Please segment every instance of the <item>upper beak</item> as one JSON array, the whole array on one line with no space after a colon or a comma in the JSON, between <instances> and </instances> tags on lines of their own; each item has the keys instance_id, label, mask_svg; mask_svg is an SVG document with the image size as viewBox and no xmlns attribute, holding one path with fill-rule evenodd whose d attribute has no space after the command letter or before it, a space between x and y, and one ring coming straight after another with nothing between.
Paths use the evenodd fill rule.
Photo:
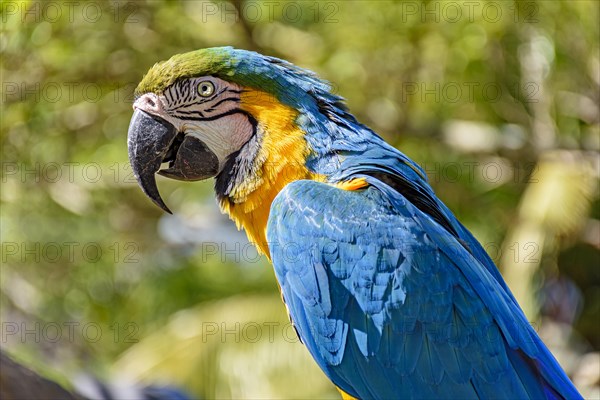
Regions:
<instances>
[{"instance_id":1,"label":"upper beak","mask_svg":"<svg viewBox=\"0 0 600 400\"><path fill-rule=\"evenodd\" d=\"M217 175L219 163L216 155L201 141L195 137L178 132L171 123L136 108L130 123L128 133L128 147L129 159L135 176L144 193L156 204L166 212L171 213L159 194L155 178L155 173L174 179L190 181L205 179ZM169 168L159 172L162 162L169 162Z\"/></svg>"}]
</instances>

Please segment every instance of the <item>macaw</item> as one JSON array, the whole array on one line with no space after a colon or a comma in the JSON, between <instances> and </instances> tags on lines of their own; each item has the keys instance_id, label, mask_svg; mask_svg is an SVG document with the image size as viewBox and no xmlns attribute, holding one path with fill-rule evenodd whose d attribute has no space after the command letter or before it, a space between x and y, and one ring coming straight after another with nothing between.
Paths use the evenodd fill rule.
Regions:
<instances>
[{"instance_id":1,"label":"macaw","mask_svg":"<svg viewBox=\"0 0 600 400\"><path fill-rule=\"evenodd\" d=\"M346 398L377 399L482 399L581 399L581 395L533 329L494 264L476 239L435 195L422 168L351 115L340 97L331 93L330 85L311 72L280 59L227 46L183 53L152 66L135 89L134 113L128 130L128 152L133 171L143 191L163 210L170 212L158 193L155 174L182 181L196 181L214 177L216 197L221 208L273 264L284 302L299 337L321 369Z\"/></svg>"}]
</instances>

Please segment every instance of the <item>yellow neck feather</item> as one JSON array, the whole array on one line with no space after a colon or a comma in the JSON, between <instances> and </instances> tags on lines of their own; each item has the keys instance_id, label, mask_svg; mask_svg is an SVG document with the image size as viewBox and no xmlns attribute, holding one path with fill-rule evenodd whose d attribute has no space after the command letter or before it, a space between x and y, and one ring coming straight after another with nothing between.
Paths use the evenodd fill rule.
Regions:
<instances>
[{"instance_id":1,"label":"yellow neck feather","mask_svg":"<svg viewBox=\"0 0 600 400\"><path fill-rule=\"evenodd\" d=\"M273 96L264 92L255 90L245 90L241 96L241 108L252 115L258 123L258 134L262 134L261 147L255 160L261 165L254 175L233 190L229 197L221 201L221 208L235 221L238 228L244 227L250 241L254 243L260 251L269 256L268 245L266 239L266 227L271 204L276 195L290 182L303 179L310 179L323 181L324 177L312 173L305 167L305 161L309 153L303 131L294 124L299 112L282 104Z\"/></svg>"}]
</instances>

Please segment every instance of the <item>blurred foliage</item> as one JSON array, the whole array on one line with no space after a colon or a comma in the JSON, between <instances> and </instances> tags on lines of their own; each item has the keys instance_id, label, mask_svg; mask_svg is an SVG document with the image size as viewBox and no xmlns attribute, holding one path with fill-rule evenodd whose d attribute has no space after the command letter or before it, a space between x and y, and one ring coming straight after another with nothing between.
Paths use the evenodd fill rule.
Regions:
<instances>
[{"instance_id":1,"label":"blurred foliage","mask_svg":"<svg viewBox=\"0 0 600 400\"><path fill-rule=\"evenodd\" d=\"M153 0L146 2L2 2L0 43L2 92L1 127L2 159L1 223L2 257L1 283L2 345L37 369L55 369L70 377L84 370L106 379L174 381L203 398L337 397L336 392L318 372L300 343L269 339L264 322L285 330L285 313L271 268L218 211L209 182L189 184L160 180L161 192L176 215L163 215L137 189L127 163L126 136L134 87L151 65L174 54L204 47L230 45L280 57L312 70L333 83L334 90L346 98L352 113L426 168L436 192L478 238L498 264L528 314L586 396L597 397L600 336L600 210L598 196L600 96L599 5L596 1L450 2L325 1L321 2L192 1L174 2ZM249 340L238 330L252 321L264 328L258 341ZM222 326L243 336L240 344L234 333L221 337ZM204 329L220 329L209 341Z\"/></svg>"}]
</instances>

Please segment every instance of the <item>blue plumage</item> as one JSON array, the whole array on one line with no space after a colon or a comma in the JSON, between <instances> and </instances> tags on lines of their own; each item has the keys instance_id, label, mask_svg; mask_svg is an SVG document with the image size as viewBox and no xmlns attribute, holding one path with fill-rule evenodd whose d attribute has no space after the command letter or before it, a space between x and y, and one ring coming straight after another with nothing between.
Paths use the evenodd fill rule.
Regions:
<instances>
[{"instance_id":1,"label":"blue plumage","mask_svg":"<svg viewBox=\"0 0 600 400\"><path fill-rule=\"evenodd\" d=\"M347 393L360 398L580 398L577 392L528 323L512 297L492 273L452 235L387 185L365 175L370 185L366 190L346 191L326 184L310 181L298 181L288 185L273 202L267 232L276 273L293 320L303 341L328 377ZM479 246L468 237L471 246ZM293 254L285 251L295 247Z\"/></svg>"},{"instance_id":2,"label":"blue plumage","mask_svg":"<svg viewBox=\"0 0 600 400\"><path fill-rule=\"evenodd\" d=\"M267 229L270 254L287 306L301 338L319 365L334 383L351 395L362 398L420 398L579 399L580 395L530 325L494 264L477 241L434 194L423 171L418 165L359 122L347 111L341 98L329 92L329 85L310 72L283 61L250 52L232 50L242 74L262 82L258 87L275 84L275 90L270 90L281 102L298 110L296 123L304 132L309 155L305 166L313 172L327 177L328 183L298 181L288 184L272 202ZM334 184L362 177L370 184L366 189L347 192Z\"/></svg>"},{"instance_id":3,"label":"blue plumage","mask_svg":"<svg viewBox=\"0 0 600 400\"><path fill-rule=\"evenodd\" d=\"M422 168L357 121L341 106L338 98L328 98L321 92L313 93L314 101L300 104L299 126L304 130L311 153L307 167L328 177L331 183L364 177L370 185L366 190L346 191L331 185L309 181L299 181L289 184L277 197L272 205L267 230L273 264L292 318L302 339L320 366L335 384L351 395L362 398L580 398L579 394L528 322L495 266L477 241L434 194ZM295 246L293 257L285 250Z\"/></svg>"},{"instance_id":4,"label":"blue plumage","mask_svg":"<svg viewBox=\"0 0 600 400\"><path fill-rule=\"evenodd\" d=\"M222 206L271 257L291 317L303 342L330 379L345 392L358 398L465 399L487 398L510 399L578 399L582 398L528 322L494 264L477 241L434 194L422 168L359 122L347 111L340 97L330 93L330 86L311 73L282 60L228 47L202 50L178 56L151 69L138 88L138 92L160 92L178 79L211 75L277 98L283 107L269 103L251 116L251 99L243 98L239 111L253 120L253 137L236 153L229 154L224 170L217 175L217 192ZM287 176L275 176L280 169L268 168L270 153L293 151L305 162ZM264 186L272 191L245 207L246 196L235 196L227 189L248 179L257 184L253 196ZM341 183L361 178L367 186L345 186ZM278 148L272 140L274 135L286 144ZM264 243L264 217L270 207ZM260 119L271 111L271 123Z\"/></svg>"}]
</instances>

